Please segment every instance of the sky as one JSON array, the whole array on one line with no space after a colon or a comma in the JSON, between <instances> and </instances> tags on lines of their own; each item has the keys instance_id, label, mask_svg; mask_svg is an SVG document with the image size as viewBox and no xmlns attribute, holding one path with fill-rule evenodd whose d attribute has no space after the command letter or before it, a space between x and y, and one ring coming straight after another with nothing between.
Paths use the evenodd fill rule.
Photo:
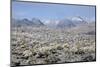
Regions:
<instances>
[{"instance_id":1,"label":"sky","mask_svg":"<svg viewBox=\"0 0 100 67\"><path fill-rule=\"evenodd\" d=\"M80 16L86 19L90 19L94 20L95 18L95 7L93 6L84 6L80 5L82 6L76 5L71 5L65 4L67 5L61 4L53 4L39 3L25 2L19 2L13 1L12 4L12 17L14 18L21 19L26 18L30 19L34 18L38 18L42 20L55 19L57 20L62 19L68 17Z\"/></svg>"}]
</instances>

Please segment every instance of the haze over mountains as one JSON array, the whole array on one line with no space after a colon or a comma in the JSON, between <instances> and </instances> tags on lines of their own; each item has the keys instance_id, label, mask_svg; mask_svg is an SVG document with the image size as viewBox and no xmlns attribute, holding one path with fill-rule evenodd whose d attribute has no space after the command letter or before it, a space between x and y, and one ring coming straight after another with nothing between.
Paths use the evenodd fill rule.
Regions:
<instances>
[{"instance_id":1,"label":"haze over mountains","mask_svg":"<svg viewBox=\"0 0 100 67\"><path fill-rule=\"evenodd\" d=\"M40 26L45 26L51 28L71 28L76 27L81 25L85 25L89 23L93 22L95 21L90 21L92 20L88 21L84 20L83 18L79 16L74 16L76 17L66 18L59 20L47 20L43 21L37 18L32 18L34 19L30 20L26 18L20 20L18 19L13 18L12 21L12 26L37 26L35 27Z\"/></svg>"}]
</instances>

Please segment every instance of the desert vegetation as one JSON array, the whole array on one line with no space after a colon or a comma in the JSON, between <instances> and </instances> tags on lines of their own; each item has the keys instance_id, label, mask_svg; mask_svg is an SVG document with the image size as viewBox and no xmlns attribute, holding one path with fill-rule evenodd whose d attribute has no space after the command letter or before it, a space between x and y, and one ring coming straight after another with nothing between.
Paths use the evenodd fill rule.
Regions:
<instances>
[{"instance_id":1,"label":"desert vegetation","mask_svg":"<svg viewBox=\"0 0 100 67\"><path fill-rule=\"evenodd\" d=\"M94 61L96 60L95 53L95 24L91 24L93 23L82 26L81 26L68 29L66 28L61 29L49 28L45 26L36 27L30 26L21 26L17 27L17 26L11 28L11 62L12 66L26 65L43 64L61 63L74 62Z\"/></svg>"},{"instance_id":2,"label":"desert vegetation","mask_svg":"<svg viewBox=\"0 0 100 67\"><path fill-rule=\"evenodd\" d=\"M65 4L49 3L43 2L45 3L39 2L26 2L12 1L11 13L11 66L16 66L29 65L49 64L67 63L80 62L87 62L96 61L96 24L96 6L94 5L79 5Z\"/></svg>"}]
</instances>

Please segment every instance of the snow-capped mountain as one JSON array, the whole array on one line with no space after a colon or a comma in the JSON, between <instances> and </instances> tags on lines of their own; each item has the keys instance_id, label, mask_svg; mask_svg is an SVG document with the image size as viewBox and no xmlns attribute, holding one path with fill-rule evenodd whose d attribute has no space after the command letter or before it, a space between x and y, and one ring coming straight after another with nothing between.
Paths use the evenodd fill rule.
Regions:
<instances>
[{"instance_id":1,"label":"snow-capped mountain","mask_svg":"<svg viewBox=\"0 0 100 67\"><path fill-rule=\"evenodd\" d=\"M47 20L43 22L45 23L44 24L48 27L52 28L56 28L56 27L59 22L59 20Z\"/></svg>"},{"instance_id":2,"label":"snow-capped mountain","mask_svg":"<svg viewBox=\"0 0 100 67\"><path fill-rule=\"evenodd\" d=\"M24 25L37 26L46 26L50 28L70 28L82 25L85 25L90 22L86 20L79 16L74 16L76 17L70 17L69 19L69 17L62 19L58 20L60 19L56 20L54 20L48 19L44 21L41 21L41 20L37 18L33 18L32 20L29 20L26 18L19 20L16 19L12 19L12 25L19 26Z\"/></svg>"},{"instance_id":3,"label":"snow-capped mountain","mask_svg":"<svg viewBox=\"0 0 100 67\"><path fill-rule=\"evenodd\" d=\"M70 17L59 20L48 20L44 21L44 24L49 27L56 28L70 28L81 25L86 24L87 24L87 21L83 19L83 18L79 16L75 16L75 17L68 18Z\"/></svg>"},{"instance_id":4,"label":"snow-capped mountain","mask_svg":"<svg viewBox=\"0 0 100 67\"><path fill-rule=\"evenodd\" d=\"M76 25L81 24L86 24L88 22L81 17L79 16L75 16L77 17L73 17L71 18L72 22Z\"/></svg>"}]
</instances>

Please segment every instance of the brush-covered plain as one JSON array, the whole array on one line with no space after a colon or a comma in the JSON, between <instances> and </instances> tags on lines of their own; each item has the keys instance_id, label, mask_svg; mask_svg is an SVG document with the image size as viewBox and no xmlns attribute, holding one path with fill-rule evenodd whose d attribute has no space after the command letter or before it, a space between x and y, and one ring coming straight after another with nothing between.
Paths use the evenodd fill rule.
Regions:
<instances>
[{"instance_id":1,"label":"brush-covered plain","mask_svg":"<svg viewBox=\"0 0 100 67\"><path fill-rule=\"evenodd\" d=\"M47 64L62 63L77 62L94 61L96 60L95 47L96 42L95 41L95 35L96 37L95 30L95 24L91 23L86 25L85 25L68 29L64 28L65 29L54 29L46 27L41 26L39 27L26 26L16 27L12 27L11 32L11 60L12 66L26 65L43 64Z\"/></svg>"}]
</instances>

